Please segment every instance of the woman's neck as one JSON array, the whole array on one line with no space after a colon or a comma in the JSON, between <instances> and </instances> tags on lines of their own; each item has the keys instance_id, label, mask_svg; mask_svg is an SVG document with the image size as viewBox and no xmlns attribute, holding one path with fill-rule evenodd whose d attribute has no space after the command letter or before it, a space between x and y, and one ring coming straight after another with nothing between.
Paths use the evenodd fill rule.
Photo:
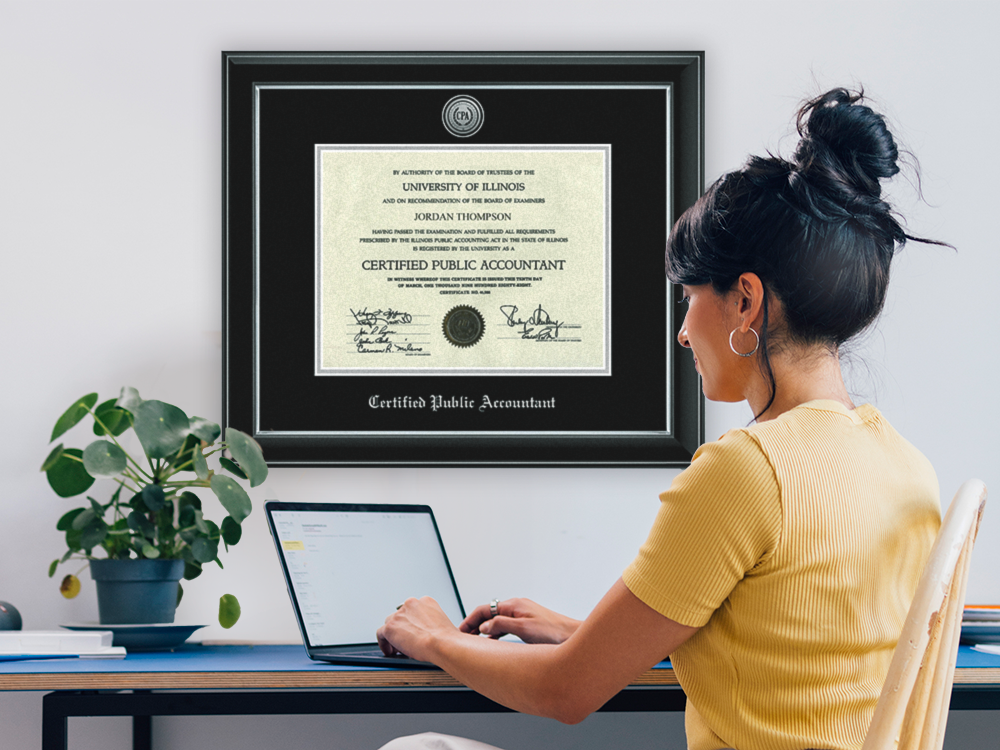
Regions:
<instances>
[{"instance_id":1,"label":"woman's neck","mask_svg":"<svg viewBox=\"0 0 1000 750\"><path fill-rule=\"evenodd\" d=\"M855 408L843 380L838 353L822 346L809 347L791 347L772 355L771 362L775 385L775 396L773 402L761 413L770 398L770 385L763 376L753 379L746 397L755 414L760 414L756 421L760 422L772 419L800 404L815 400L831 400L842 404L850 410Z\"/></svg>"}]
</instances>

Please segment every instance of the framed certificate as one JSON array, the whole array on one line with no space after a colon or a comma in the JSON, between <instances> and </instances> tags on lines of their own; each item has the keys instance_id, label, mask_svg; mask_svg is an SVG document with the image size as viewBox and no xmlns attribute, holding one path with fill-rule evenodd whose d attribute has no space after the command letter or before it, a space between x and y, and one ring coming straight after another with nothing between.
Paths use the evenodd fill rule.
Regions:
<instances>
[{"instance_id":1,"label":"framed certificate","mask_svg":"<svg viewBox=\"0 0 1000 750\"><path fill-rule=\"evenodd\" d=\"M703 439L703 399L692 359L676 342L679 292L663 278L663 248L672 221L698 197L703 184L703 53L223 53L224 422L254 435L271 465L606 466L685 465Z\"/></svg>"}]
</instances>

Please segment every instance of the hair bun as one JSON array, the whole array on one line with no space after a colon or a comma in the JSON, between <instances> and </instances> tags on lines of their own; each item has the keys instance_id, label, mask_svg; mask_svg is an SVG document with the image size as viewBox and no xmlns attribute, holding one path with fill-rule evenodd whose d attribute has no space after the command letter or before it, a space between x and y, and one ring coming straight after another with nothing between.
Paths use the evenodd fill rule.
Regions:
<instances>
[{"instance_id":1,"label":"hair bun","mask_svg":"<svg viewBox=\"0 0 1000 750\"><path fill-rule=\"evenodd\" d=\"M882 116L867 106L857 103L863 99L863 92L853 92L843 88L835 88L805 103L798 112L797 129L801 138L793 157L792 172L814 185L827 189L840 189L855 193L854 201L845 196L847 204L857 201L864 203L881 196L880 179L892 177L900 171L897 162L899 154L896 144Z\"/></svg>"}]
</instances>

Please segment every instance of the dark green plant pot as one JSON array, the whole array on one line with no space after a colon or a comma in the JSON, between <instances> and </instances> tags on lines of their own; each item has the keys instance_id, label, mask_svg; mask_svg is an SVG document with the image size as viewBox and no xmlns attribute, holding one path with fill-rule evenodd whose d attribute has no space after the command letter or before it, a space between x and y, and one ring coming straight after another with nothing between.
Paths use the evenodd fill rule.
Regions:
<instances>
[{"instance_id":1,"label":"dark green plant pot","mask_svg":"<svg viewBox=\"0 0 1000 750\"><path fill-rule=\"evenodd\" d=\"M184 573L184 560L123 559L91 560L89 565L92 578L96 582L100 624L137 624L170 623L174 621L179 582Z\"/></svg>"}]
</instances>

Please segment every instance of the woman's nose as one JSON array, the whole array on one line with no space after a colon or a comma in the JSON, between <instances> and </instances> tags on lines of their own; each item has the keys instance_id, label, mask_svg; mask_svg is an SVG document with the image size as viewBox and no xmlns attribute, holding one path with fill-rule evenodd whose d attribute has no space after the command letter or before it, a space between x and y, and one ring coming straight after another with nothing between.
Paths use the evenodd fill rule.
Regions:
<instances>
[{"instance_id":1,"label":"woman's nose","mask_svg":"<svg viewBox=\"0 0 1000 750\"><path fill-rule=\"evenodd\" d=\"M690 348L690 344L688 338L686 330L686 326L683 322L682 325L678 333L677 338L678 341L683 347Z\"/></svg>"}]
</instances>

